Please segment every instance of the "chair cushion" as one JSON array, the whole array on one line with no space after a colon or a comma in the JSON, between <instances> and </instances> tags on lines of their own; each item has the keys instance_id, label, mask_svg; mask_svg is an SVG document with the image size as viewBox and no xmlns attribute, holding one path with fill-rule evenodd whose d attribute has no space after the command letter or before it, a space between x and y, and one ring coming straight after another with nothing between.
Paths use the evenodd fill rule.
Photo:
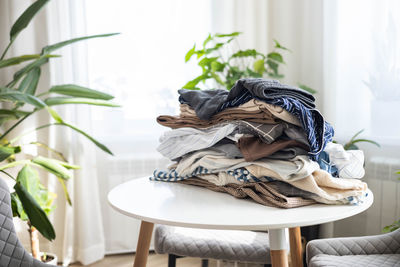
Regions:
<instances>
[{"instance_id":1,"label":"chair cushion","mask_svg":"<svg viewBox=\"0 0 400 267\"><path fill-rule=\"evenodd\" d=\"M173 254L181 256L185 256L237 261L259 263L270 263L270 252L268 234L263 232L242 231L220 230L210 230L186 228L157 225L154 236L155 240L155 252L162 254Z\"/></svg>"},{"instance_id":2,"label":"chair cushion","mask_svg":"<svg viewBox=\"0 0 400 267\"><path fill-rule=\"evenodd\" d=\"M355 267L377 266L382 267L387 267L400 266L400 254L388 254L356 255L338 256L321 254L313 257L310 261L308 267L322 267L320 266L329 267L344 267L348 266Z\"/></svg>"}]
</instances>

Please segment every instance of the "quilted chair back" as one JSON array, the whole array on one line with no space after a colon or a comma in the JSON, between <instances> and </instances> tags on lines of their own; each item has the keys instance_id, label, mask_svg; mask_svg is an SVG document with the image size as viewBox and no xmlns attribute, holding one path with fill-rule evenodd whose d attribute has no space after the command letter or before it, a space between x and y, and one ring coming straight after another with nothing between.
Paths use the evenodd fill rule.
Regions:
<instances>
[{"instance_id":1,"label":"quilted chair back","mask_svg":"<svg viewBox=\"0 0 400 267\"><path fill-rule=\"evenodd\" d=\"M0 267L51 267L54 265L49 265L41 262L33 258L23 247L18 239L13 223L13 217L10 198L10 195L7 184L0 177Z\"/></svg>"}]
</instances>

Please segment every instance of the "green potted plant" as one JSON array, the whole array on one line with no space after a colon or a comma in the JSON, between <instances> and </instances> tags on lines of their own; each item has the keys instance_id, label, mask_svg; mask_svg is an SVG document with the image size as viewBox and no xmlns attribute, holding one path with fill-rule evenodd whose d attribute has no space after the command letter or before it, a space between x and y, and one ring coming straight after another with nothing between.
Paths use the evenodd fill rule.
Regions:
<instances>
[{"instance_id":1,"label":"green potted plant","mask_svg":"<svg viewBox=\"0 0 400 267\"><path fill-rule=\"evenodd\" d=\"M45 144L34 141L29 144L39 146L47 150L51 156L31 156L24 152L26 144L20 144L20 139L24 134L11 138L10 137L16 127L40 110L46 110L54 121L44 125L40 125L28 132L35 131L48 127L57 126L67 127L86 137L106 153L113 154L108 148L86 133L75 126L65 122L53 108L54 106L68 104L81 104L114 107L119 106L109 101L114 97L96 90L72 84L66 84L53 86L40 94L36 92L41 73L41 69L50 59L60 57L53 52L73 43L88 39L111 36L116 34L108 34L80 37L50 45L44 47L40 53L6 58L8 51L22 30L26 28L34 17L50 0L37 0L27 8L10 29L10 41L0 58L0 70L12 66L23 64L21 68L10 78L10 82L4 85L0 85L0 99L2 104L0 111L0 172L15 180L15 192L11 192L13 214L28 223L31 240L32 255L40 260L38 232L49 240L53 240L56 236L53 226L47 217L54 208L53 202L56 195L41 184L37 168L55 175L64 189L66 201L71 205L71 200L67 190L66 183L72 176L71 171L80 167L69 163L61 154ZM8 170L12 168L18 171L16 177Z\"/></svg>"}]
</instances>

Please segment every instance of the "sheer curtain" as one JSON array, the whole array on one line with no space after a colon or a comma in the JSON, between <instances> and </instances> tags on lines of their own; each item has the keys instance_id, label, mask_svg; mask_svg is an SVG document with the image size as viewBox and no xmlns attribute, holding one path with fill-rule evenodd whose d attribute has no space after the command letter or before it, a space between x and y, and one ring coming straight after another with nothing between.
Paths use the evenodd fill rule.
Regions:
<instances>
[{"instance_id":1,"label":"sheer curtain","mask_svg":"<svg viewBox=\"0 0 400 267\"><path fill-rule=\"evenodd\" d=\"M335 128L336 139L340 141L348 140L356 132L365 129L361 137L372 139L380 143L381 148L368 144L360 145L366 155L366 174L364 178L375 195L374 204L366 212L351 218L335 223L334 233L341 236L352 235L379 234L384 226L390 224L400 217L400 184L395 173L400 167L400 128L397 117L400 97L400 67L399 63L400 21L400 2L391 0L379 1L360 1L336 1L330 4L332 8L327 18L336 23L326 24L326 31L334 37L331 43L326 45L331 48L326 51L325 58L329 59L326 63L326 87L324 103L324 111ZM353 15L356 9L358 18Z\"/></svg>"},{"instance_id":2,"label":"sheer curtain","mask_svg":"<svg viewBox=\"0 0 400 267\"><path fill-rule=\"evenodd\" d=\"M86 265L102 258L104 254L104 239L99 202L94 145L83 138L64 128L50 128L37 132L36 140L43 142L60 151L72 162L81 166L81 170L75 172L74 178L67 183L73 204L72 208L67 204L61 187L55 177L43 177L48 188L57 193L56 208L51 217L55 227L57 237L52 243L41 239L41 250L56 253L65 266L74 261L79 261ZM83 1L73 1L51 1L32 22L30 26L18 37L7 57L39 52L43 46L86 34L83 21L84 15ZM85 73L85 45L76 45L56 52L64 57L53 61L44 69L38 89L43 88L48 88L52 85L66 83L77 83L83 85L87 85ZM1 24L0 33L2 37L0 44L3 50L6 44L9 29L21 13L34 1L20 0L0 1L0 12ZM57 108L57 110L63 117L67 121L82 128L86 131L94 135L90 128L90 111L87 107L69 106ZM32 118L20 127L19 132L25 131L35 125L48 123L50 119L46 111ZM18 225L19 235L25 246L29 250L29 243L25 224ZM9 69L1 72L2 83L8 81L13 69ZM36 154L34 148L31 153Z\"/></svg>"}]
</instances>

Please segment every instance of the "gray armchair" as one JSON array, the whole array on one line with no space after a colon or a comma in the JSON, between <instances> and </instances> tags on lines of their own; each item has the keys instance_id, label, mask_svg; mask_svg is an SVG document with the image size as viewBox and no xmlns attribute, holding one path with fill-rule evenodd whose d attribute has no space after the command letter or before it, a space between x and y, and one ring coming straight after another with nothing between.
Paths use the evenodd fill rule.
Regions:
<instances>
[{"instance_id":1,"label":"gray armchair","mask_svg":"<svg viewBox=\"0 0 400 267\"><path fill-rule=\"evenodd\" d=\"M307 257L307 263L309 267L332 266L350 266L354 267L359 266L374 266L385 267L400 266L400 229L399 229L390 233L373 236L338 238L322 239L310 241L307 245L306 251Z\"/></svg>"},{"instance_id":2,"label":"gray armchair","mask_svg":"<svg viewBox=\"0 0 400 267\"><path fill-rule=\"evenodd\" d=\"M13 219L11 206L10 195L7 184L0 177L0 267L51 267L54 265L49 265L41 262L33 258L24 248L21 244L17 237L13 223Z\"/></svg>"}]
</instances>

